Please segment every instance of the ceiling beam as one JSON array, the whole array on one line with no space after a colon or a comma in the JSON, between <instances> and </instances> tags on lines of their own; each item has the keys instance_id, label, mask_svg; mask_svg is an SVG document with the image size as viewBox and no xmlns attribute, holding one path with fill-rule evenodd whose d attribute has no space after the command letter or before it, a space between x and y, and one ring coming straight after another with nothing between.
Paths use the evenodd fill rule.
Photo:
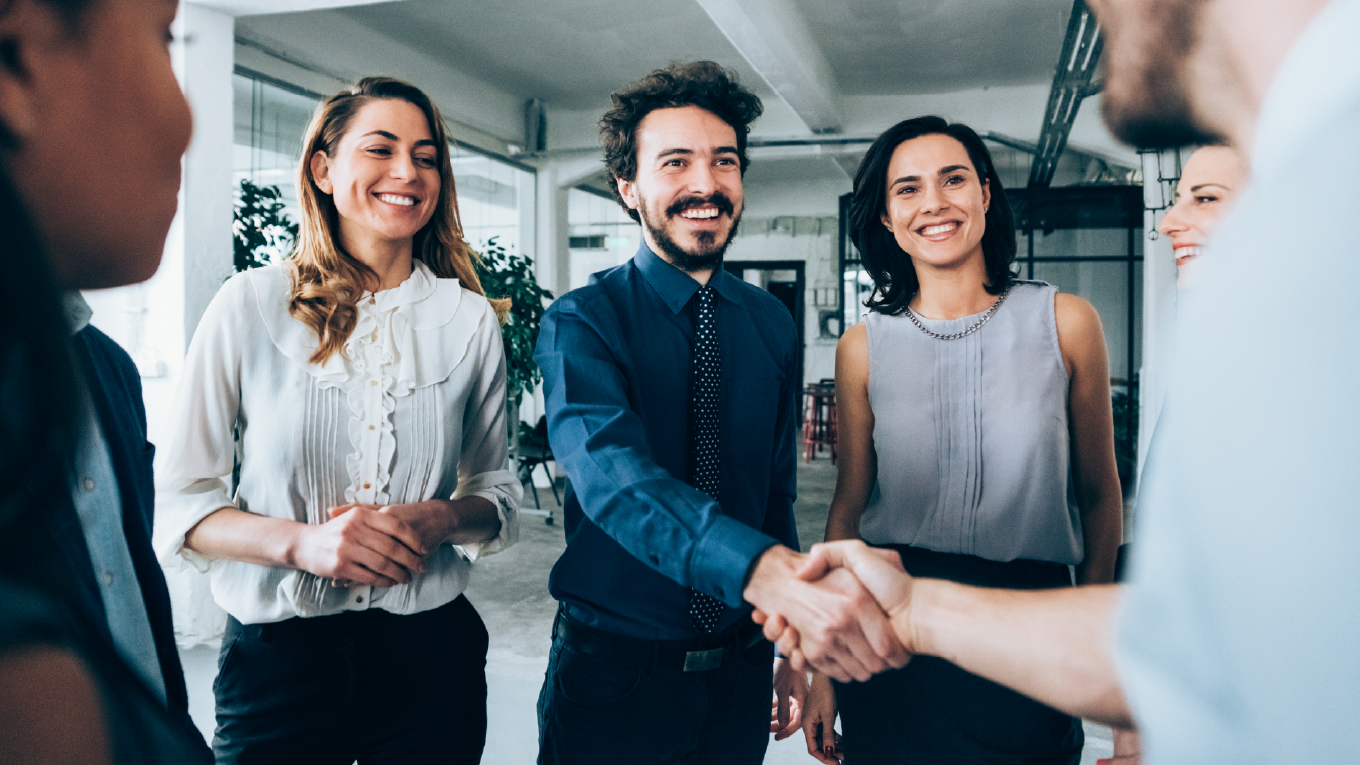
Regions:
<instances>
[{"instance_id":1,"label":"ceiling beam","mask_svg":"<svg viewBox=\"0 0 1360 765\"><path fill-rule=\"evenodd\" d=\"M839 132L843 125L839 107L839 92L830 65L792 0L696 0L725 36L765 81L793 110L814 134Z\"/></svg>"},{"instance_id":2,"label":"ceiling beam","mask_svg":"<svg viewBox=\"0 0 1360 765\"><path fill-rule=\"evenodd\" d=\"M234 16L289 13L332 9L360 5L376 4L386 2L395 2L400 0L189 0L192 4L204 6Z\"/></svg>"},{"instance_id":3,"label":"ceiling beam","mask_svg":"<svg viewBox=\"0 0 1360 765\"><path fill-rule=\"evenodd\" d=\"M1054 77L1035 156L1031 168L1028 187L1048 187L1051 183L1059 160L1064 150L1082 100L1100 90L1096 77L1103 41L1097 21L1086 5L1085 0L1074 0L1065 39Z\"/></svg>"}]
</instances>

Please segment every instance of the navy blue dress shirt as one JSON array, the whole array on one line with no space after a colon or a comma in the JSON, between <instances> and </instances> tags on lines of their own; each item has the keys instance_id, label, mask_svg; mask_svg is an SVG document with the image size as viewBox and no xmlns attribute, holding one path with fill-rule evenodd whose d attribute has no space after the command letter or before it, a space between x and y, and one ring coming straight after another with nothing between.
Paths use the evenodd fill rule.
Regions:
<instances>
[{"instance_id":1,"label":"navy blue dress shirt","mask_svg":"<svg viewBox=\"0 0 1360 765\"><path fill-rule=\"evenodd\" d=\"M535 359L543 371L550 447L572 482L564 508L567 548L551 572L549 590L575 620L609 632L649 640L680 640L699 636L688 614L691 587L733 606L716 627L721 630L750 613L742 601L743 579L754 560L776 542L799 549L792 510L796 483L796 331L790 312L772 295L718 268L709 281L720 297L716 317L721 349L719 504L688 482L692 472L691 375L698 281L656 256L644 245L630 262L594 275L588 286L569 292L554 303L543 316Z\"/></svg>"}]
</instances>

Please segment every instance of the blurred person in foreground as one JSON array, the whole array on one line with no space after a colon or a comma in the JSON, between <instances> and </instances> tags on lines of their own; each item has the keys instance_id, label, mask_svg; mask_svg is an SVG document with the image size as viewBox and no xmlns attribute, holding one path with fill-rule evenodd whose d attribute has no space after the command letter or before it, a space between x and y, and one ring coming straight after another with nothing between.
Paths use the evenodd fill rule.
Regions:
<instances>
[{"instance_id":1,"label":"blurred person in foreground","mask_svg":"<svg viewBox=\"0 0 1360 765\"><path fill-rule=\"evenodd\" d=\"M168 592L150 546L152 514L151 468L138 373L126 352L88 324L89 310L76 290L142 282L156 270L177 202L181 157L190 136L190 114L170 66L170 28L178 6L170 0L10 0L0 3L0 138L4 169L0 176L0 260L13 288L5 302L8 329L0 343L0 648L0 761L11 763L57 762L176 763L211 761L211 755L188 716L185 685L173 637Z\"/></svg>"},{"instance_id":2,"label":"blurred person in foreground","mask_svg":"<svg viewBox=\"0 0 1360 765\"><path fill-rule=\"evenodd\" d=\"M1178 360L1145 470L1129 584L1043 592L1011 592L908 577L892 558L852 541L815 548L803 574L814 579L829 567L848 566L873 591L911 652L939 656L1058 708L1121 728L1138 727L1148 763L1282 763L1351 761L1360 745L1360 663L1355 660L1360 584L1360 513L1352 486L1360 451L1360 402L1353 389L1360 372L1360 317L1347 279L1358 252L1348 222L1360 198L1352 180L1360 174L1360 47L1360 0L1092 0L1106 34L1103 115L1114 133L1128 143L1152 148L1226 141L1249 152L1252 182L1222 226L1180 313ZM797 663L797 634L773 617L766 630Z\"/></svg>"}]
</instances>

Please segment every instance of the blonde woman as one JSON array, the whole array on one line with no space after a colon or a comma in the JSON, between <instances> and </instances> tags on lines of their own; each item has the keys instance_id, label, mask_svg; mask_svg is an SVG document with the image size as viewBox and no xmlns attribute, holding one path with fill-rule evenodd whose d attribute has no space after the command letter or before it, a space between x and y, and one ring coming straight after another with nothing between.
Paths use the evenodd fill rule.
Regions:
<instances>
[{"instance_id":1,"label":"blonde woman","mask_svg":"<svg viewBox=\"0 0 1360 765\"><path fill-rule=\"evenodd\" d=\"M305 136L299 186L303 217L296 254L286 263L242 273L229 280L209 306L190 345L158 484L157 548L162 560L210 570L214 598L230 615L219 661L215 754L219 763L479 762L485 735L485 627L464 596L471 560L514 543L521 487L508 466L505 373L496 302L484 298L460 227L446 134L435 106L414 86L388 78L367 78L321 104ZM239 485L230 491L234 462L233 431L240 436Z\"/></svg>"}]
</instances>

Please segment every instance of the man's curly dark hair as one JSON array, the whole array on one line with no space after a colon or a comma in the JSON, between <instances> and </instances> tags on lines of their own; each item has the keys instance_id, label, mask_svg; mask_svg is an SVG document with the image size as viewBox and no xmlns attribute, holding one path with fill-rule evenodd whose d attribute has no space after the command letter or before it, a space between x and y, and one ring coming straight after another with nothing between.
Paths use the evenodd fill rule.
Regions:
<instances>
[{"instance_id":1,"label":"man's curly dark hair","mask_svg":"<svg viewBox=\"0 0 1360 765\"><path fill-rule=\"evenodd\" d=\"M599 123L604 146L606 170L615 197L634 221L640 222L638 211L629 208L620 195L617 180L634 181L637 173L636 128L646 115L657 109L697 105L715 115L735 129L740 168L743 175L749 164L746 149L749 125L762 114L763 106L758 97L740 85L736 74L711 61L699 61L686 64L675 63L652 72L633 85L612 94L613 107L605 113Z\"/></svg>"}]
</instances>

